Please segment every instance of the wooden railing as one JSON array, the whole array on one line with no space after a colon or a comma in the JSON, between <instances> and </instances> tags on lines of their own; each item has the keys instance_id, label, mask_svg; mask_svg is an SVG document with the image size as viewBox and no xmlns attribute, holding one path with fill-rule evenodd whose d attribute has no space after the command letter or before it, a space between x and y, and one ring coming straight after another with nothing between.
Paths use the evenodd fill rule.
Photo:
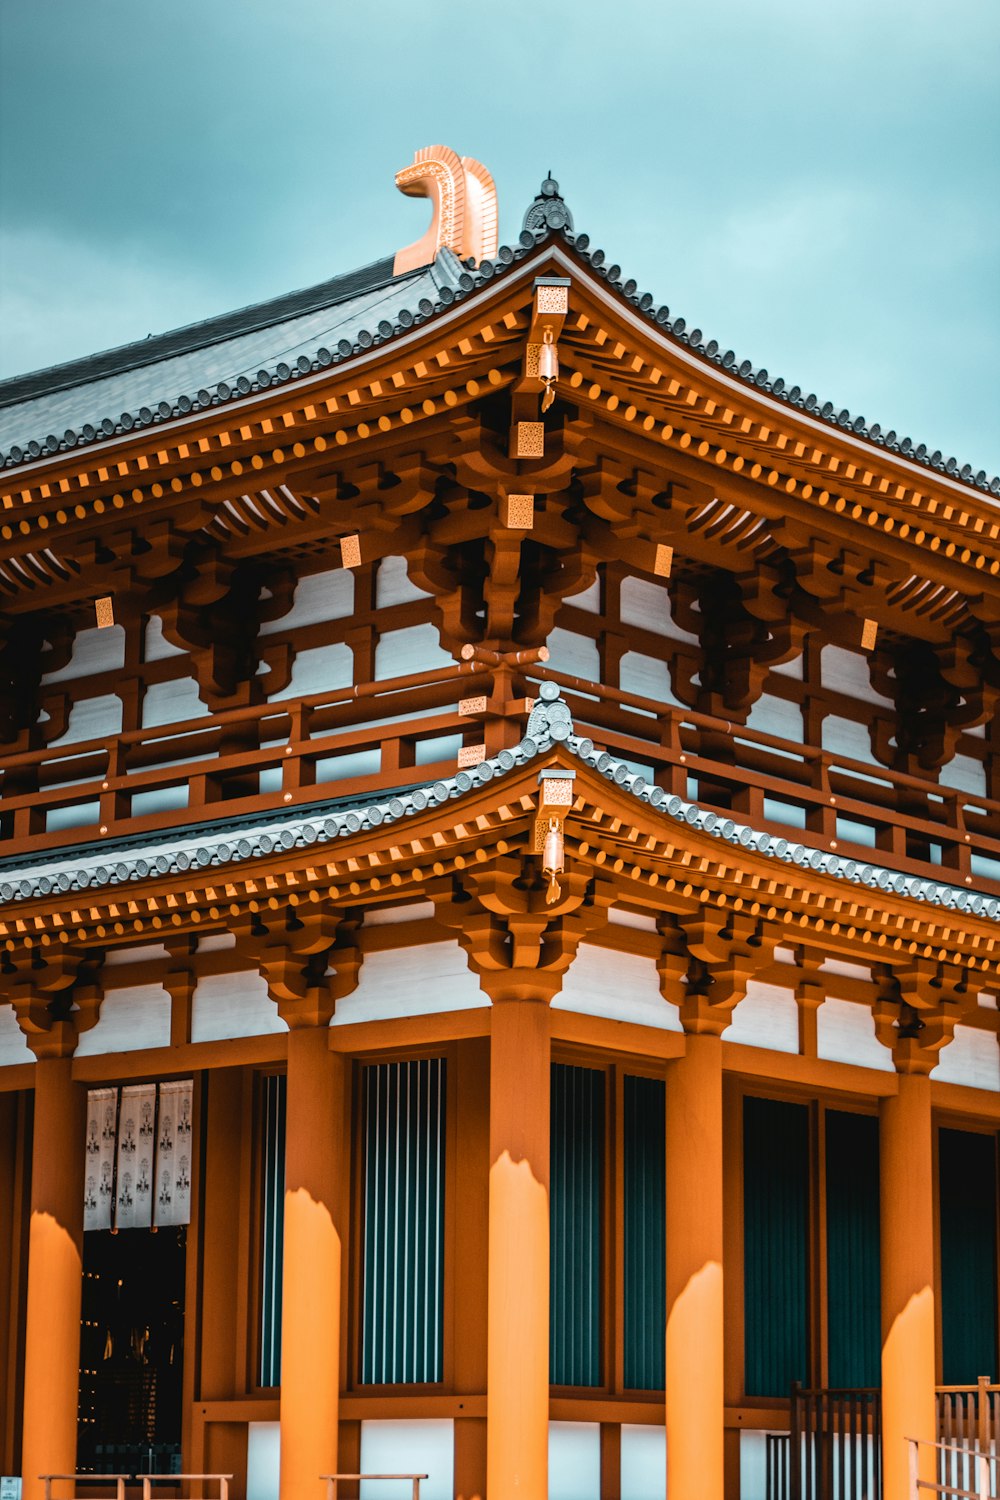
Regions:
<instances>
[{"instance_id":1,"label":"wooden railing","mask_svg":"<svg viewBox=\"0 0 1000 1500\"><path fill-rule=\"evenodd\" d=\"M929 778L920 778L688 710L660 704L622 690L591 684L543 666L531 669L531 680L553 680L562 688L578 735L587 735L614 755L650 767L655 780L669 791L795 841L816 842L862 862L875 862L927 878L962 883L968 874L977 888L1000 891L1000 802L951 787ZM851 823L864 830L870 844L851 839ZM981 861L993 862L996 874L982 868Z\"/></svg>"},{"instance_id":2,"label":"wooden railing","mask_svg":"<svg viewBox=\"0 0 1000 1500\"><path fill-rule=\"evenodd\" d=\"M920 1500L923 1494L937 1495L943 1500L999 1500L998 1481L1000 1477L1000 1458L977 1447L907 1438L908 1460L909 1500ZM920 1450L935 1449L937 1476L935 1480L919 1478Z\"/></svg>"},{"instance_id":3,"label":"wooden railing","mask_svg":"<svg viewBox=\"0 0 1000 1500\"><path fill-rule=\"evenodd\" d=\"M37 1476L43 1481L45 1488L45 1500L53 1500L52 1486L57 1483L71 1483L75 1494L76 1486L113 1485L115 1500L126 1500L126 1485L132 1482L132 1475L111 1474L103 1475L73 1474L49 1474ZM89 1496L87 1500L98 1500L98 1497Z\"/></svg>"},{"instance_id":4,"label":"wooden railing","mask_svg":"<svg viewBox=\"0 0 1000 1500\"><path fill-rule=\"evenodd\" d=\"M331 800L346 784L361 799L453 774L459 744L485 744L491 754L524 734L526 703L512 694L516 676L509 664L471 660L437 670L116 735L0 758L0 859L226 819L240 819ZM564 690L578 733L618 757L646 768L649 777L667 790L783 838L830 848L861 863L875 862L904 873L1000 893L1000 802L600 685L536 664L518 669L521 683L551 680ZM147 811L151 795L165 805Z\"/></svg>"},{"instance_id":5,"label":"wooden railing","mask_svg":"<svg viewBox=\"0 0 1000 1500\"><path fill-rule=\"evenodd\" d=\"M790 1403L790 1432L766 1435L766 1500L881 1500L882 1486L881 1392L877 1389L845 1390L808 1389L795 1384ZM921 1488L948 1498L968 1496L970 1500L978 1500L986 1478L993 1485L982 1492L983 1500L995 1500L1000 1456L1000 1386L983 1377L974 1385L936 1388L937 1431L936 1454L936 1482L921 1481ZM992 1464L972 1465L972 1456L977 1453ZM920 1500L914 1489L912 1500Z\"/></svg>"},{"instance_id":6,"label":"wooden railing","mask_svg":"<svg viewBox=\"0 0 1000 1500\"><path fill-rule=\"evenodd\" d=\"M327 1500L338 1500L338 1487L341 1482L382 1481L412 1482L412 1500L419 1500L420 1483L428 1478L428 1474L353 1474L341 1473L337 1474L320 1476L327 1481Z\"/></svg>"},{"instance_id":7,"label":"wooden railing","mask_svg":"<svg viewBox=\"0 0 1000 1500\"><path fill-rule=\"evenodd\" d=\"M973 1448L985 1455L1000 1456L1000 1384L994 1384L986 1377L981 1377L975 1386L942 1386L937 1389L937 1435L939 1442L937 1473L938 1483L955 1487L970 1479L967 1455ZM950 1494L951 1490L946 1489L941 1493Z\"/></svg>"},{"instance_id":8,"label":"wooden railing","mask_svg":"<svg viewBox=\"0 0 1000 1500\"><path fill-rule=\"evenodd\" d=\"M788 1485L789 1500L840 1500L841 1495L855 1497L859 1500L882 1500L881 1434L881 1392L877 1389L834 1390L807 1389L795 1384L792 1395Z\"/></svg>"},{"instance_id":9,"label":"wooden railing","mask_svg":"<svg viewBox=\"0 0 1000 1500\"><path fill-rule=\"evenodd\" d=\"M153 1485L218 1484L218 1496L200 1495L189 1495L187 1500L228 1500L229 1484L233 1478L232 1474L95 1474L78 1473L43 1475L38 1476L45 1483L45 1500L54 1500L51 1487L56 1483L71 1483L75 1492L77 1486L115 1485L115 1500L126 1500L126 1487L141 1485L143 1500L153 1500ZM98 1497L89 1496L87 1500L98 1500Z\"/></svg>"},{"instance_id":10,"label":"wooden railing","mask_svg":"<svg viewBox=\"0 0 1000 1500\"><path fill-rule=\"evenodd\" d=\"M218 1497L206 1495L189 1495L186 1500L228 1500L230 1482L234 1476L230 1474L145 1474L137 1477L142 1483L142 1500L153 1500L153 1484L164 1484L217 1483L219 1487Z\"/></svg>"}]
</instances>

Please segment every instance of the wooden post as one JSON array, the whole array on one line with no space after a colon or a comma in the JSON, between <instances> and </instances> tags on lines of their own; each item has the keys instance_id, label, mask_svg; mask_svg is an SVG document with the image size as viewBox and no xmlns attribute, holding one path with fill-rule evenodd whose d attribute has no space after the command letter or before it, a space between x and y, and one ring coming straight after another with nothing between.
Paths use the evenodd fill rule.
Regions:
<instances>
[{"instance_id":1,"label":"wooden post","mask_svg":"<svg viewBox=\"0 0 1000 1500\"><path fill-rule=\"evenodd\" d=\"M666 1084L666 1394L667 1492L671 1500L724 1500L723 1200L722 1043L716 1034L687 1035L685 1057L669 1065Z\"/></svg>"},{"instance_id":2,"label":"wooden post","mask_svg":"<svg viewBox=\"0 0 1000 1500\"><path fill-rule=\"evenodd\" d=\"M205 1178L201 1230L199 1369L197 1373L197 1398L199 1402L232 1400L242 1393L238 1322L247 1317L246 1287L241 1289L237 1272L241 1236L245 1234L240 1211L241 1158L243 1147L243 1073L241 1068L219 1068L208 1071L206 1108L203 1115L205 1146L203 1157ZM193 1454L191 1467L205 1472L230 1470L239 1475L239 1488L246 1489L247 1428L243 1423L213 1421L199 1426L204 1445Z\"/></svg>"},{"instance_id":3,"label":"wooden post","mask_svg":"<svg viewBox=\"0 0 1000 1500\"><path fill-rule=\"evenodd\" d=\"M280 1500L322 1500L326 1490L320 1475L337 1473L340 1349L341 1278L346 1268L343 1204L346 1194L348 1065L343 1057L330 1051L326 1026L292 1028L288 1038L286 1142L282 1299Z\"/></svg>"},{"instance_id":4,"label":"wooden post","mask_svg":"<svg viewBox=\"0 0 1000 1500\"><path fill-rule=\"evenodd\" d=\"M541 1000L506 999L493 1002L491 1031L488 1310L487 1490L499 1500L546 1500L548 1488L550 1012Z\"/></svg>"},{"instance_id":5,"label":"wooden post","mask_svg":"<svg viewBox=\"0 0 1000 1500\"><path fill-rule=\"evenodd\" d=\"M40 1474L76 1472L80 1324L82 1287L83 1201L86 1113L86 1090L71 1081L71 1057L42 1057L35 1066L35 1084L25 1357L22 1461L23 1500L41 1500L45 1489Z\"/></svg>"},{"instance_id":6,"label":"wooden post","mask_svg":"<svg viewBox=\"0 0 1000 1500\"><path fill-rule=\"evenodd\" d=\"M884 1500L906 1500L910 1492L906 1439L920 1440L918 1471L920 1479L934 1480L935 1450L927 1445L936 1440L933 1173L930 1080L921 1073L899 1075L897 1096L882 1100L880 1111L881 1244Z\"/></svg>"},{"instance_id":7,"label":"wooden post","mask_svg":"<svg viewBox=\"0 0 1000 1500\"><path fill-rule=\"evenodd\" d=\"M22 1225L19 1156L23 1149L23 1136L19 1127L20 1101L18 1093L0 1094L0 1472L14 1474L14 1455L19 1446L15 1441L15 1400L17 1359L20 1262L19 1230Z\"/></svg>"},{"instance_id":8,"label":"wooden post","mask_svg":"<svg viewBox=\"0 0 1000 1500\"><path fill-rule=\"evenodd\" d=\"M456 1044L457 1081L455 1107L455 1164L454 1263L459 1269L455 1283L452 1322L454 1389L458 1397L487 1390L488 1253L489 1239L489 1095L490 1063L488 1039L474 1038ZM474 1417L459 1416L454 1427L454 1484L456 1500L482 1500L486 1493L486 1421L482 1415Z\"/></svg>"}]
</instances>

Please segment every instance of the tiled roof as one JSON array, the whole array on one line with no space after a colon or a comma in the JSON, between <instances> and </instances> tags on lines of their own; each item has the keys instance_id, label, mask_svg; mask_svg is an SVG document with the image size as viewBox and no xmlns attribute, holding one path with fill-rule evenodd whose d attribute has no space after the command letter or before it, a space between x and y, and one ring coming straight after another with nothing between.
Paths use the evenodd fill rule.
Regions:
<instances>
[{"instance_id":1,"label":"tiled roof","mask_svg":"<svg viewBox=\"0 0 1000 1500\"><path fill-rule=\"evenodd\" d=\"M412 318L412 310L430 312L457 284L464 271L451 252L443 250L434 264L394 279L391 258L308 289L73 362L0 382L0 450L9 465L95 441L240 397L262 387L321 368L353 351L368 327L395 327L400 316Z\"/></svg>"},{"instance_id":2,"label":"tiled roof","mask_svg":"<svg viewBox=\"0 0 1000 1500\"><path fill-rule=\"evenodd\" d=\"M544 682L521 743L449 778L377 801L346 800L332 809L298 813L240 829L156 838L113 859L107 851L87 856L75 851L62 858L52 852L32 866L24 866L0 881L0 906L59 893L99 889L166 875L256 861L296 848L310 848L403 820L464 796L563 745L568 752L637 799L677 822L784 864L802 867L846 882L1000 923L1000 898L896 871L873 863L862 862L769 834L667 793L609 753L596 750L591 740L575 736L569 709L552 683Z\"/></svg>"},{"instance_id":3,"label":"tiled roof","mask_svg":"<svg viewBox=\"0 0 1000 1500\"><path fill-rule=\"evenodd\" d=\"M589 235L573 233L572 218L557 191L535 200L543 206L532 218L532 205L516 247L505 246L476 270L465 269L449 250L440 251L434 265L397 279L366 280L392 271L386 260L303 292L67 366L0 382L0 450L5 468L230 400L350 358L422 322L501 275L549 240L563 244L672 340L743 383L822 422L991 495L1000 495L1000 479L900 435L785 381L726 350L638 288L599 248L591 249ZM252 320L271 309L274 318L262 326ZM105 360L119 373L100 378ZM182 353L153 353L155 349L170 350L175 340Z\"/></svg>"}]
</instances>

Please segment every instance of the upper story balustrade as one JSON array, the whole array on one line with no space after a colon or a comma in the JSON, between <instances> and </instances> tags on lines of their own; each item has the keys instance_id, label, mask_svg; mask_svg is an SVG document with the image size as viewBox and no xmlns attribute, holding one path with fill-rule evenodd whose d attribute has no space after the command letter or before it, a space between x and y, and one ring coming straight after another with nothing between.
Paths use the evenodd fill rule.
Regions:
<instances>
[{"instance_id":1,"label":"upper story balustrade","mask_svg":"<svg viewBox=\"0 0 1000 1500\"><path fill-rule=\"evenodd\" d=\"M454 774L462 750L484 745L488 755L514 743L525 733L525 688L544 679L560 684L578 732L673 793L777 835L913 874L1000 892L1000 803L940 784L563 674L543 665L471 660L445 668L117 735L0 758L0 847L6 862L45 850L100 844L223 820L230 823L352 796L360 800Z\"/></svg>"}]
</instances>

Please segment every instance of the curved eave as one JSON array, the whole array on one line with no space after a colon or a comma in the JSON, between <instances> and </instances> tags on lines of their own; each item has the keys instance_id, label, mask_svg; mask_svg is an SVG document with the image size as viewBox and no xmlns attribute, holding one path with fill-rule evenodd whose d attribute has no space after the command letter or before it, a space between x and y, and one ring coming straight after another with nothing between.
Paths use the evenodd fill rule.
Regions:
<instances>
[{"instance_id":1,"label":"curved eave","mask_svg":"<svg viewBox=\"0 0 1000 1500\"><path fill-rule=\"evenodd\" d=\"M661 352L668 352L698 381L709 377L737 403L748 401L773 424L783 427L791 422L822 446L835 444L858 455L858 463L902 473L925 488L930 483L956 495L1000 494L1000 481L940 455L911 460L890 435L843 410L835 414L833 403L817 404L815 413L805 408L814 398L802 398L797 386L787 387L783 379L768 379L767 372L719 353L716 342L702 343L698 329L689 334L682 318L671 321L666 307L656 307L650 295L638 296L634 283L609 274L601 251L589 253L587 236L541 234L529 244L500 250L496 263L486 263L475 272L462 271L454 289L444 287L431 312L415 315L404 309L413 325L384 324L384 332L362 332L351 350L317 350L309 370L293 370L280 378L306 386L317 370L358 361L358 369L364 369L373 351L404 341L415 324L447 322L451 310L495 283L521 277L549 260L571 276L585 273L594 288L603 291L607 306L616 306L638 338L654 337ZM8 453L4 463L26 473L46 463L48 438L37 435L31 440L44 451L13 460ZM190 404L196 393L164 393L164 401L173 415L162 422L161 432L184 414L182 404ZM244 393L228 391L219 401L252 408L255 389ZM97 432L94 447L114 447L113 436ZM121 425L106 413L95 413L90 425L99 428L103 421ZM269 382L278 379L276 369L268 372Z\"/></svg>"},{"instance_id":2,"label":"curved eave","mask_svg":"<svg viewBox=\"0 0 1000 1500\"><path fill-rule=\"evenodd\" d=\"M526 847L537 804L539 771L555 767L574 772L574 802L566 821L567 856L618 882L629 902L661 909L732 905L777 926L786 938L900 964L915 954L976 970L979 987L996 987L1000 964L1000 898L865 864L771 835L667 794L585 739L553 740L543 731L456 777L372 804L340 807L327 820L292 815L251 831L154 841L115 861L55 855L0 882L0 940L9 950L53 942L146 941L154 930L222 926L233 901L322 899L348 906L419 896L427 882Z\"/></svg>"}]
</instances>

